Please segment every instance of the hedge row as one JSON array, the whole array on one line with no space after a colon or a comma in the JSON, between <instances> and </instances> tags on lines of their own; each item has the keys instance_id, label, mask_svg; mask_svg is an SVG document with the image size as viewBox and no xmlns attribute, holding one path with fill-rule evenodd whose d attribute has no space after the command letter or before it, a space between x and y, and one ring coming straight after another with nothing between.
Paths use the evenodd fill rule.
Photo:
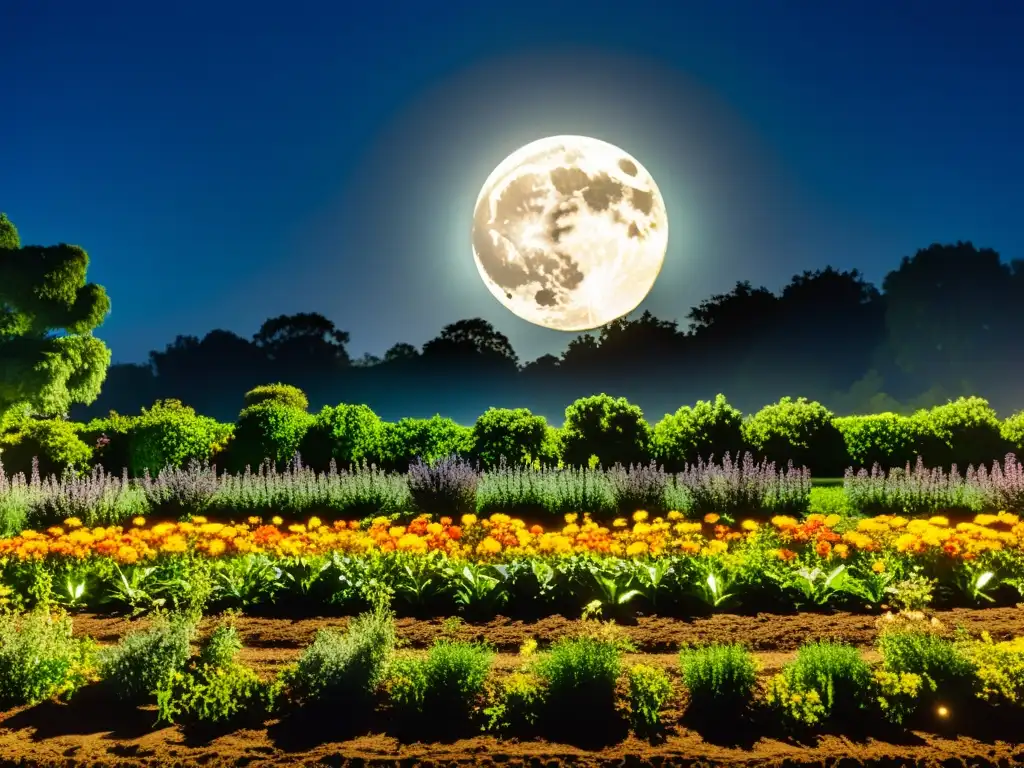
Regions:
<instances>
[{"instance_id":1,"label":"hedge row","mask_svg":"<svg viewBox=\"0 0 1024 768\"><path fill-rule=\"evenodd\" d=\"M719 395L713 401L684 406L651 426L637 405L603 394L579 399L566 408L564 424L558 428L526 409L490 408L469 427L440 416L384 422L366 405L342 404L309 414L306 395L295 387L276 383L250 390L235 424L221 424L174 400L160 401L136 417L115 414L83 424L54 420L28 421L0 438L0 458L7 473L29 471L36 456L43 474L98 465L119 474L125 467L133 477L169 466L181 467L192 460L211 461L233 472L271 460L282 467L299 451L306 465L325 470L333 459L340 468L365 461L389 470L404 471L414 459L432 460L458 453L491 468L501 462L575 466L649 463L652 459L674 472L699 459L751 451L759 459L808 467L818 477L839 477L847 467L900 466L922 457L927 466L943 467L987 464L1011 451L1024 456L1024 411L1001 421L986 400L974 396L906 416L891 413L838 417L818 402L786 397L746 417Z\"/></svg>"}]
</instances>

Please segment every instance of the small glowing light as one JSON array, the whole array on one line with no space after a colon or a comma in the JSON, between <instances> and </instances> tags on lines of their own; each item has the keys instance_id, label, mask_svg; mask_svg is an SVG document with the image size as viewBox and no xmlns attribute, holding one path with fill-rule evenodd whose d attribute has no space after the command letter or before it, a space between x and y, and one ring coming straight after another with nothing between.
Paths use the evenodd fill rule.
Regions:
<instances>
[{"instance_id":1,"label":"small glowing light","mask_svg":"<svg viewBox=\"0 0 1024 768\"><path fill-rule=\"evenodd\" d=\"M946 718L949 714L949 710L944 706L939 706L937 709L937 713L939 717Z\"/></svg>"}]
</instances>

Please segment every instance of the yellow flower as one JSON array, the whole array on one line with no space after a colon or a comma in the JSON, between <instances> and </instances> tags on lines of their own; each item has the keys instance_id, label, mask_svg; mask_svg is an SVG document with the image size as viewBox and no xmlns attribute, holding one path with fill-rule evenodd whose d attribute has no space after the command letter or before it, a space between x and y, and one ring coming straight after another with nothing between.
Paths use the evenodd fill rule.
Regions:
<instances>
[{"instance_id":1,"label":"yellow flower","mask_svg":"<svg viewBox=\"0 0 1024 768\"><path fill-rule=\"evenodd\" d=\"M880 560L875 560L872 565L872 571L879 574L883 573L886 569L884 561Z\"/></svg>"},{"instance_id":2,"label":"yellow flower","mask_svg":"<svg viewBox=\"0 0 1024 768\"><path fill-rule=\"evenodd\" d=\"M564 516L564 520L566 524L572 524L576 522L578 518L578 514L574 513L569 513Z\"/></svg>"},{"instance_id":3,"label":"yellow flower","mask_svg":"<svg viewBox=\"0 0 1024 768\"><path fill-rule=\"evenodd\" d=\"M442 533L444 529L440 523L435 522L429 524L427 527L427 532L433 535L437 535Z\"/></svg>"},{"instance_id":4,"label":"yellow flower","mask_svg":"<svg viewBox=\"0 0 1024 768\"><path fill-rule=\"evenodd\" d=\"M612 523L613 527L619 528L626 527L628 523L626 519L622 518L617 518Z\"/></svg>"},{"instance_id":5,"label":"yellow flower","mask_svg":"<svg viewBox=\"0 0 1024 768\"><path fill-rule=\"evenodd\" d=\"M82 523L80 519L76 517L70 517L65 520L65 526L69 528L77 528L82 526Z\"/></svg>"},{"instance_id":6,"label":"yellow flower","mask_svg":"<svg viewBox=\"0 0 1024 768\"><path fill-rule=\"evenodd\" d=\"M726 542L716 539L708 542L708 548L711 554L719 554L723 553L727 550L728 546Z\"/></svg>"},{"instance_id":7,"label":"yellow flower","mask_svg":"<svg viewBox=\"0 0 1024 768\"><path fill-rule=\"evenodd\" d=\"M496 554L500 552L502 548L502 544L492 537L489 536L484 538L477 547L477 552L485 554Z\"/></svg>"},{"instance_id":8,"label":"yellow flower","mask_svg":"<svg viewBox=\"0 0 1024 768\"><path fill-rule=\"evenodd\" d=\"M648 517L647 511L642 510L638 510L633 514L632 518L634 522L644 522Z\"/></svg>"},{"instance_id":9,"label":"yellow flower","mask_svg":"<svg viewBox=\"0 0 1024 768\"><path fill-rule=\"evenodd\" d=\"M396 546L399 550L406 551L416 551L425 552L427 548L426 540L414 534L404 534L399 539Z\"/></svg>"},{"instance_id":10,"label":"yellow flower","mask_svg":"<svg viewBox=\"0 0 1024 768\"><path fill-rule=\"evenodd\" d=\"M138 552L133 548L124 544L118 549L117 558L120 562L128 564L135 563L138 559Z\"/></svg>"},{"instance_id":11,"label":"yellow flower","mask_svg":"<svg viewBox=\"0 0 1024 768\"><path fill-rule=\"evenodd\" d=\"M720 519L719 515L715 513L709 513L704 516L704 522L708 524L713 524L717 523Z\"/></svg>"},{"instance_id":12,"label":"yellow flower","mask_svg":"<svg viewBox=\"0 0 1024 768\"><path fill-rule=\"evenodd\" d=\"M283 519L279 516L275 516L271 518L271 523L276 526L279 526L283 524Z\"/></svg>"},{"instance_id":13,"label":"yellow flower","mask_svg":"<svg viewBox=\"0 0 1024 768\"><path fill-rule=\"evenodd\" d=\"M251 516L247 518L248 524L253 525L260 525L262 521L260 517L256 516Z\"/></svg>"},{"instance_id":14,"label":"yellow flower","mask_svg":"<svg viewBox=\"0 0 1024 768\"><path fill-rule=\"evenodd\" d=\"M635 557L641 555L646 554L648 550L647 544L644 542L635 542L626 547L626 556Z\"/></svg>"},{"instance_id":15,"label":"yellow flower","mask_svg":"<svg viewBox=\"0 0 1024 768\"><path fill-rule=\"evenodd\" d=\"M212 539L208 546L208 552L210 555L215 557L221 555L226 549L226 543L221 539Z\"/></svg>"},{"instance_id":16,"label":"yellow flower","mask_svg":"<svg viewBox=\"0 0 1024 768\"><path fill-rule=\"evenodd\" d=\"M947 517L941 516L934 516L928 519L928 523L934 526L943 527L949 527L949 521Z\"/></svg>"},{"instance_id":17,"label":"yellow flower","mask_svg":"<svg viewBox=\"0 0 1024 768\"><path fill-rule=\"evenodd\" d=\"M133 525L137 527L144 526L146 522L145 518L141 516L136 516L132 521Z\"/></svg>"},{"instance_id":18,"label":"yellow flower","mask_svg":"<svg viewBox=\"0 0 1024 768\"><path fill-rule=\"evenodd\" d=\"M651 526L646 523L640 522L635 525L633 531L635 535L640 536L644 536L648 535L651 531Z\"/></svg>"},{"instance_id":19,"label":"yellow flower","mask_svg":"<svg viewBox=\"0 0 1024 768\"><path fill-rule=\"evenodd\" d=\"M200 525L204 524L208 522L207 518L204 516L194 516L191 521L195 524Z\"/></svg>"},{"instance_id":20,"label":"yellow flower","mask_svg":"<svg viewBox=\"0 0 1024 768\"><path fill-rule=\"evenodd\" d=\"M799 523L795 518L788 516L776 516L771 519L772 524L781 529L797 527Z\"/></svg>"},{"instance_id":21,"label":"yellow flower","mask_svg":"<svg viewBox=\"0 0 1024 768\"><path fill-rule=\"evenodd\" d=\"M321 521L318 517L314 516L308 520L308 526L309 530L313 530L321 526Z\"/></svg>"},{"instance_id":22,"label":"yellow flower","mask_svg":"<svg viewBox=\"0 0 1024 768\"><path fill-rule=\"evenodd\" d=\"M473 514L466 514L461 517L461 522L463 526L471 526L477 522L477 516Z\"/></svg>"},{"instance_id":23,"label":"yellow flower","mask_svg":"<svg viewBox=\"0 0 1024 768\"><path fill-rule=\"evenodd\" d=\"M674 510L667 512L667 519L673 521L680 520L683 518L683 514L681 512Z\"/></svg>"},{"instance_id":24,"label":"yellow flower","mask_svg":"<svg viewBox=\"0 0 1024 768\"><path fill-rule=\"evenodd\" d=\"M899 516L891 518L888 523L890 528L898 529L904 527L908 524L909 520L906 518Z\"/></svg>"},{"instance_id":25,"label":"yellow flower","mask_svg":"<svg viewBox=\"0 0 1024 768\"><path fill-rule=\"evenodd\" d=\"M824 518L824 525L830 528L835 527L841 520L841 516L837 514L831 514Z\"/></svg>"},{"instance_id":26,"label":"yellow flower","mask_svg":"<svg viewBox=\"0 0 1024 768\"><path fill-rule=\"evenodd\" d=\"M300 524L293 524L288 527L288 531L295 534L300 534L305 533L305 526Z\"/></svg>"},{"instance_id":27,"label":"yellow flower","mask_svg":"<svg viewBox=\"0 0 1024 768\"><path fill-rule=\"evenodd\" d=\"M746 531L756 531L758 528L758 523L753 520L746 520L741 523L741 528Z\"/></svg>"}]
</instances>

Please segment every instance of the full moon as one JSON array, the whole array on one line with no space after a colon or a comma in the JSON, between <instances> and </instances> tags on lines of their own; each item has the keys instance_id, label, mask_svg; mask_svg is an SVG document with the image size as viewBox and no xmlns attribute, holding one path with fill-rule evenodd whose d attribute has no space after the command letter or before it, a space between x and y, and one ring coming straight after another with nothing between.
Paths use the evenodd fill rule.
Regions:
<instances>
[{"instance_id":1,"label":"full moon","mask_svg":"<svg viewBox=\"0 0 1024 768\"><path fill-rule=\"evenodd\" d=\"M611 144L588 137L563 135L536 140L511 154L489 175L475 203L472 237L475 262L483 282L498 301L520 318L541 326L566 332L595 329L633 311L649 293L663 265L668 243L668 223L664 200L651 174L633 156Z\"/></svg>"}]
</instances>

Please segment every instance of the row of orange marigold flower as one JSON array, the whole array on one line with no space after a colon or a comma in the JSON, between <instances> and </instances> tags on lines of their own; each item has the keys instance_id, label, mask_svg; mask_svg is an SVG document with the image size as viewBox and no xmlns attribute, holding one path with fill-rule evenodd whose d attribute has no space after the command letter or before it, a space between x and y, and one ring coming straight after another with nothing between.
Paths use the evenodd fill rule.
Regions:
<instances>
[{"instance_id":1,"label":"row of orange marigold flower","mask_svg":"<svg viewBox=\"0 0 1024 768\"><path fill-rule=\"evenodd\" d=\"M500 513L481 518L467 514L457 522L450 517L420 517L405 525L396 525L386 518L375 518L367 526L355 521L337 521L327 524L314 516L304 523L286 524L279 516L266 521L254 516L241 523L222 523L196 517L187 522L160 522L150 525L144 518L135 518L130 526L86 527L75 517L44 531L27 530L16 536L0 539L0 557L23 559L109 557L123 563L191 552L213 557L262 552L284 557L309 556L333 552L362 553L404 551L414 553L443 552L450 556L489 560L511 555L553 555L585 553L640 557L670 554L713 555L724 553L734 544L767 532L778 540L777 556L787 561L798 556L795 550L810 547L822 559L846 559L853 551L878 552L887 549L909 554L939 553L969 561L984 552L1010 549L1024 552L1024 524L1017 515L1004 512L976 516L973 521L951 525L947 518L913 519L887 515L860 520L855 527L839 534L835 529L842 519L837 515L811 515L802 520L780 515L763 524L749 519L734 527L722 524L718 515L709 514L700 521L687 521L679 511L652 518L644 511L637 511L630 521L622 517L605 526L584 515L567 515L561 529L549 530Z\"/></svg>"}]
</instances>

